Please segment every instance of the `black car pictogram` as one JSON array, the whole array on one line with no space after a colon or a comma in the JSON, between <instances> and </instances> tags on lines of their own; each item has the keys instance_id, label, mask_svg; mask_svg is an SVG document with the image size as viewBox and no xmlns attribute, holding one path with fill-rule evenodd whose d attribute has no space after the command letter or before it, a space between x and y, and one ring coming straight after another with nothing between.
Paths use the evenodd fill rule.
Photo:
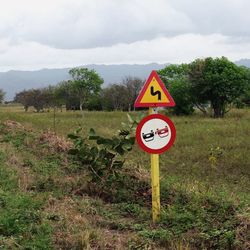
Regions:
<instances>
[{"instance_id":1,"label":"black car pictogram","mask_svg":"<svg viewBox=\"0 0 250 250\"><path fill-rule=\"evenodd\" d=\"M147 142L154 140L154 131L152 130L151 129L150 133L145 133L147 134L143 133L142 134L143 139Z\"/></svg>"}]
</instances>

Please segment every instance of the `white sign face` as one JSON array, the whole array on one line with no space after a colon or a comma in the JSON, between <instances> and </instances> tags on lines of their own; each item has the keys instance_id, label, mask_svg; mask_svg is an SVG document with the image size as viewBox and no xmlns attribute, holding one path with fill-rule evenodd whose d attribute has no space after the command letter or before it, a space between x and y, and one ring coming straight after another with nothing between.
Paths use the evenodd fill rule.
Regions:
<instances>
[{"instance_id":1,"label":"white sign face","mask_svg":"<svg viewBox=\"0 0 250 250\"><path fill-rule=\"evenodd\" d=\"M142 126L141 133L141 139L142 141L147 147L155 150L160 149L164 147L169 143L171 136L171 130L168 124L163 120L155 118L148 121Z\"/></svg>"},{"instance_id":2,"label":"white sign face","mask_svg":"<svg viewBox=\"0 0 250 250\"><path fill-rule=\"evenodd\" d=\"M159 154L162 153L170 148L173 144L175 140L176 135L176 131L173 122L167 117L160 114L153 114L144 118L138 125L136 132L136 138L138 143L142 149L149 153L155 154Z\"/></svg>"}]
</instances>

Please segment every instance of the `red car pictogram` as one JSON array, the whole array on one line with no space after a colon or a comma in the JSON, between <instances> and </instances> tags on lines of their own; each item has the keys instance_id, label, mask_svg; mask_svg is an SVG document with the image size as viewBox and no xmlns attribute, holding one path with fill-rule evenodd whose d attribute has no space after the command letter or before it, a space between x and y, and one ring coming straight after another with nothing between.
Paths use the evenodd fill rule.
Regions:
<instances>
[{"instance_id":1,"label":"red car pictogram","mask_svg":"<svg viewBox=\"0 0 250 250\"><path fill-rule=\"evenodd\" d=\"M167 125L165 128L159 129L156 130L155 134L158 134L160 138L164 138L164 137L168 136L169 133Z\"/></svg>"}]
</instances>

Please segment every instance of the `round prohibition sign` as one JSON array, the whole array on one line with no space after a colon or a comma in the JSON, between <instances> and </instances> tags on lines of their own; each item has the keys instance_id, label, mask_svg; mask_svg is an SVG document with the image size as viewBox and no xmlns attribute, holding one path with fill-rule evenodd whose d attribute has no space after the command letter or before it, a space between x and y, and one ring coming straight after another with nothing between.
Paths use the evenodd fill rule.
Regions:
<instances>
[{"instance_id":1,"label":"round prohibition sign","mask_svg":"<svg viewBox=\"0 0 250 250\"><path fill-rule=\"evenodd\" d=\"M176 130L174 125L172 121L167 117L163 115L159 114L153 114L148 116L141 120L137 127L136 132L136 139L140 147L145 151L152 154L160 154L168 150L173 144L175 140L176 136Z\"/></svg>"}]
</instances>

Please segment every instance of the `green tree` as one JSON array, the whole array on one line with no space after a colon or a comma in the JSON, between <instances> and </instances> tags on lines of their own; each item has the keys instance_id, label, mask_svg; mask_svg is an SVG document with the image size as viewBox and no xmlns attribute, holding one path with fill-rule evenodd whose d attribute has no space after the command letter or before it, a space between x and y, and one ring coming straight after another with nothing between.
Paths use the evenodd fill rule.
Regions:
<instances>
[{"instance_id":1,"label":"green tree","mask_svg":"<svg viewBox=\"0 0 250 250\"><path fill-rule=\"evenodd\" d=\"M245 68L245 69L247 73L247 83L244 93L243 91L240 97L236 99L234 103L237 108L242 108L246 106L250 106L250 70L249 68Z\"/></svg>"},{"instance_id":2,"label":"green tree","mask_svg":"<svg viewBox=\"0 0 250 250\"><path fill-rule=\"evenodd\" d=\"M203 104L209 102L213 111L213 114L215 118L223 117L227 111L228 105L237 99L244 91L247 85L248 80L246 68L238 66L231 62L225 57L212 59L211 57L205 59L198 59L190 64L189 76L189 80L191 84L191 90L196 102Z\"/></svg>"},{"instance_id":3,"label":"green tree","mask_svg":"<svg viewBox=\"0 0 250 250\"><path fill-rule=\"evenodd\" d=\"M33 107L35 108L37 112L43 111L44 107L46 107L48 103L48 98L47 93L45 93L43 89L31 89L33 90L29 90L31 91L32 103Z\"/></svg>"},{"instance_id":4,"label":"green tree","mask_svg":"<svg viewBox=\"0 0 250 250\"><path fill-rule=\"evenodd\" d=\"M55 95L55 91L56 87L54 86L48 85L50 86L41 89L42 95L43 95L44 103L44 107L49 108L55 108L59 106L57 102L56 96Z\"/></svg>"},{"instance_id":5,"label":"green tree","mask_svg":"<svg viewBox=\"0 0 250 250\"><path fill-rule=\"evenodd\" d=\"M115 110L128 110L128 106L127 94L127 90L125 86L118 84L111 84L106 88L102 90L102 105L104 110L110 110L108 111Z\"/></svg>"},{"instance_id":6,"label":"green tree","mask_svg":"<svg viewBox=\"0 0 250 250\"><path fill-rule=\"evenodd\" d=\"M131 112L132 106L135 111L134 104L134 103L145 81L137 77L126 77L124 80L123 78L122 85L125 87L126 95L125 99L127 103L127 110ZM124 95L124 93L121 94Z\"/></svg>"},{"instance_id":7,"label":"green tree","mask_svg":"<svg viewBox=\"0 0 250 250\"><path fill-rule=\"evenodd\" d=\"M93 95L88 101L87 106L86 106L88 110L93 111L98 111L102 110L102 103L101 96L99 95Z\"/></svg>"},{"instance_id":8,"label":"green tree","mask_svg":"<svg viewBox=\"0 0 250 250\"><path fill-rule=\"evenodd\" d=\"M73 86L73 82L70 80L66 81L63 81L57 84L55 91L55 98L58 105L66 105L66 110L78 109L80 104L78 100L78 98L74 90Z\"/></svg>"},{"instance_id":9,"label":"green tree","mask_svg":"<svg viewBox=\"0 0 250 250\"><path fill-rule=\"evenodd\" d=\"M188 80L188 74L189 66L188 64L184 64L176 65L174 64L172 65L167 66L163 69L158 71L159 74L166 86L174 100L177 106L173 107L173 112L177 115L188 115L194 112L194 110L193 105L194 107L193 101L190 82Z\"/></svg>"},{"instance_id":10,"label":"green tree","mask_svg":"<svg viewBox=\"0 0 250 250\"><path fill-rule=\"evenodd\" d=\"M20 92L16 93L16 94L14 98L14 102L15 102L19 103L23 105L26 112L28 111L29 107L33 106L34 100L33 96L33 92L32 91L34 90L29 89L31 90L24 90Z\"/></svg>"},{"instance_id":11,"label":"green tree","mask_svg":"<svg viewBox=\"0 0 250 250\"><path fill-rule=\"evenodd\" d=\"M50 99L51 95L50 94L47 90L46 88L42 89L36 89L24 90L16 94L14 101L20 103L24 105L24 108L26 112L30 106L33 106L36 110L38 112L42 111L45 107L49 107Z\"/></svg>"},{"instance_id":12,"label":"green tree","mask_svg":"<svg viewBox=\"0 0 250 250\"><path fill-rule=\"evenodd\" d=\"M103 84L103 79L94 71L96 70L90 70L86 68L74 68L69 71L69 73L73 79L72 81L72 85L75 92L77 98L79 102L79 106L80 110L83 110L84 105L86 105L91 96L95 95L99 93L101 89L101 85Z\"/></svg>"},{"instance_id":13,"label":"green tree","mask_svg":"<svg viewBox=\"0 0 250 250\"><path fill-rule=\"evenodd\" d=\"M166 83L167 83L172 80L179 79L187 78L188 73L189 69L189 64L181 64L179 65L175 64L171 64L160 70L158 70L159 75L160 75L162 80Z\"/></svg>"},{"instance_id":14,"label":"green tree","mask_svg":"<svg viewBox=\"0 0 250 250\"><path fill-rule=\"evenodd\" d=\"M248 86L247 90L245 92L242 97L241 102L242 102L244 106L250 106L250 86Z\"/></svg>"},{"instance_id":15,"label":"green tree","mask_svg":"<svg viewBox=\"0 0 250 250\"><path fill-rule=\"evenodd\" d=\"M174 100L176 104L173 108L174 113L177 115L189 115L193 113L194 112L194 108L193 99L190 87L190 84L188 80L186 79L176 79L172 81L170 87L169 86L169 91Z\"/></svg>"}]
</instances>

